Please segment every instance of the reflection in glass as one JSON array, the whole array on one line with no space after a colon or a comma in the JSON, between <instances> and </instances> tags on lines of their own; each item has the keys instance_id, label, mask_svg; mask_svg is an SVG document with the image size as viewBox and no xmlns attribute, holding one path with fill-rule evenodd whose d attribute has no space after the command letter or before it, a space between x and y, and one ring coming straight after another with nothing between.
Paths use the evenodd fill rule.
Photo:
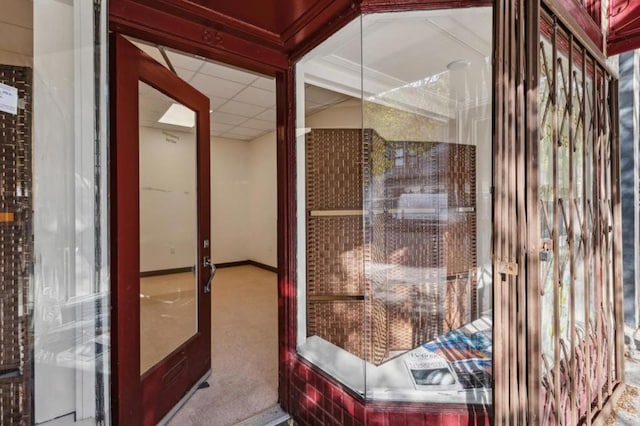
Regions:
<instances>
[{"instance_id":1,"label":"reflection in glass","mask_svg":"<svg viewBox=\"0 0 640 426\"><path fill-rule=\"evenodd\" d=\"M140 321L141 373L145 372L172 352L197 332L196 278L194 266L196 262L196 152L195 113L178 104L150 86L140 82L139 94L140 104L140 120L139 141L140 163L139 183L140 193Z\"/></svg>"},{"instance_id":2,"label":"reflection in glass","mask_svg":"<svg viewBox=\"0 0 640 426\"><path fill-rule=\"evenodd\" d=\"M19 32L11 35L9 45L22 46L17 50L26 55L19 62L29 68L5 67L19 57L0 49L0 82L18 89L18 115L0 113L0 142L3 160L14 154L17 161L0 162L0 199L19 201L17 205L0 205L0 212L14 212L14 222L0 221L0 239L6 249L14 249L17 257L1 254L0 317L10 319L10 303L25 300L18 313L26 318L23 324L4 322L3 332L33 333L31 337L12 341L23 346L19 371L7 371L6 359L0 361L1 385L0 424L111 424L110 395L110 339L109 188L107 96L107 8L105 0L71 2L46 0L2 3L2 21L15 24ZM24 285L16 299L3 289L16 278ZM1 339L0 351L7 355L12 345L6 334ZM2 137L16 130L16 142ZM27 73L23 76L16 75L21 68Z\"/></svg>"},{"instance_id":3,"label":"reflection in glass","mask_svg":"<svg viewBox=\"0 0 640 426\"><path fill-rule=\"evenodd\" d=\"M492 200L492 66L492 8L463 9L363 15L362 21L346 27L309 54L298 64L298 157L305 160L298 164L299 238L306 250L299 254L299 281L307 286L298 294L299 306L298 340L300 354L351 388L371 399L485 404L491 401L492 367L492 264L491 260ZM362 61L361 76L347 65ZM443 27L456 37L444 36Z\"/></svg>"},{"instance_id":4,"label":"reflection in glass","mask_svg":"<svg viewBox=\"0 0 640 426\"><path fill-rule=\"evenodd\" d=\"M372 130L370 141L365 130L363 152L371 152L363 177L365 201L364 242L371 252L365 263L365 274L368 285L367 309L373 319L366 324L374 355L367 367L366 396L375 399L393 390L400 394L422 391L426 399L434 399L433 392L448 393L450 402L485 403L490 400L492 383L491 224L492 141L491 136L491 79L492 8L368 15L363 18L363 128ZM391 62L380 62L381 41L421 40L406 50L396 51ZM380 72L393 73L397 80L381 87ZM457 34L453 38L441 37L442 27Z\"/></svg>"}]
</instances>

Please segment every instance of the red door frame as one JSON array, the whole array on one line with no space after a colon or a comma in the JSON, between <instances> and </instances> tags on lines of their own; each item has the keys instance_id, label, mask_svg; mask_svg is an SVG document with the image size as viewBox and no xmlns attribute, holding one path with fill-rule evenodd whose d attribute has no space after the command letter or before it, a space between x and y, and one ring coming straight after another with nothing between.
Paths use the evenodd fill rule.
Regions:
<instances>
[{"instance_id":1,"label":"red door frame","mask_svg":"<svg viewBox=\"0 0 640 426\"><path fill-rule=\"evenodd\" d=\"M111 105L111 125L112 137L110 162L111 174L111 278L112 322L113 337L111 350L114 424L156 424L211 367L210 349L211 345L210 320L211 312L210 295L203 292L209 275L202 262L197 262L198 291L198 332L141 377L140 372L140 292L139 197L139 143L127 143L138 139L138 81L148 83L196 112L197 130L197 171L198 179L197 202L197 260L210 255L210 246L204 247L203 241L210 238L209 119L209 99L178 78L168 70L138 49L123 37L115 33L110 36Z\"/></svg>"},{"instance_id":2,"label":"red door frame","mask_svg":"<svg viewBox=\"0 0 640 426\"><path fill-rule=\"evenodd\" d=\"M132 0L111 0L109 4L109 26L111 31L136 37L144 40L271 76L275 76L277 100L277 213L278 295L279 401L285 411L294 413L307 396L298 392L295 385L304 386L300 381L314 383L328 400L335 397L340 403L340 415L345 421L365 418L365 405L361 399L297 355L296 346L297 305L296 296L296 187L295 174L296 165L295 138L295 62L305 54L360 14L396 10L476 6L483 4L492 4L491 0L449 0L445 1L409 0L401 3L390 0L365 0L360 3L350 0L331 1L326 8L318 10L281 37L274 49L274 37L268 36L262 39L250 29L244 32L221 25L210 25L217 17L223 25L228 23L223 17L207 16L206 11L178 0L163 0L155 7ZM383 414L393 410L421 415L426 407L414 404L368 404L372 417L378 412ZM117 378L117 365L112 366L112 409L116 425L119 419L129 419L117 404L117 398L128 397L121 389L123 385ZM117 347L120 338L116 322L113 345ZM453 408L453 414L470 408L462 406ZM452 410L440 411L435 415L445 415ZM118 312L112 311L112 317L116 318ZM118 103L112 99L112 108ZM112 251L112 259L118 254ZM163 9L169 3L172 7Z\"/></svg>"},{"instance_id":3,"label":"red door frame","mask_svg":"<svg viewBox=\"0 0 640 426\"><path fill-rule=\"evenodd\" d=\"M318 15L305 17L305 24L288 34L287 42L279 44L280 50L273 47L273 36L256 42L255 33L239 37L236 32L214 28L192 14L171 14L132 0L110 0L109 5L109 31L130 36L274 77L276 81L277 107L277 223L278 291L279 402L286 411L291 412L291 381L294 364L298 359L295 348L296 318L295 275L296 271L295 150L295 105L288 100L294 99L294 78L293 57L299 57L350 21L360 12L351 6L351 0L329 1L328 7L317 11ZM117 307L112 303L112 362L111 407L114 425L140 424L140 413L126 410L119 401L135 401L136 385L118 372L134 359L138 362L139 354L130 352L119 361L116 355L134 343L132 336L124 336L117 320L118 314ZM117 224L117 194L111 193L112 226ZM119 85L114 73L115 59L110 57L111 87ZM114 117L118 98L111 97L111 113ZM112 243L111 258L115 260L119 254ZM117 265L112 261L112 277L116 276ZM284 53L285 43L292 53ZM180 3L180 0L167 0L168 3ZM111 175L113 189L116 177ZM131 318L123 318L125 325ZM118 284L112 280L112 289ZM111 162L118 158L112 154Z\"/></svg>"},{"instance_id":4,"label":"red door frame","mask_svg":"<svg viewBox=\"0 0 640 426\"><path fill-rule=\"evenodd\" d=\"M458 422L459 412L466 412L469 419L474 418L481 424L489 421L488 412L472 412L473 407L440 407L415 404L367 404L310 364L298 357L296 350L296 246L295 135L295 62L314 47L361 13L489 5L495 2L490 0L342 0L332 1L318 0L315 11L305 14L304 19L292 24L282 35L265 31L185 0L159 0L155 2L128 0L111 0L109 6L110 30L119 32L235 66L276 77L277 109L278 271L279 400L284 410L294 413L307 401L309 408L320 401L346 423L382 420L382 424L392 423L396 415L409 422L420 419L438 424L449 421ZM593 47L598 47L598 38L594 36L593 26L579 20L576 30L588 34ZM255 14L266 13L274 4L266 1L255 7ZM554 0L560 10L566 9L567 0ZM314 412L308 422L319 419ZM304 388L311 389L311 393L299 392ZM434 411L424 416L427 408ZM115 382L115 391L120 386Z\"/></svg>"}]
</instances>

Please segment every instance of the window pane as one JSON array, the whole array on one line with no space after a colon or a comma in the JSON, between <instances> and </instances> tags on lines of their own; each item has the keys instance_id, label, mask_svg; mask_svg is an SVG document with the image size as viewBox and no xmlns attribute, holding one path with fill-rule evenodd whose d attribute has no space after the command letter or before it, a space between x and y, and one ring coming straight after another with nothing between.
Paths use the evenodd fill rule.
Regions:
<instances>
[{"instance_id":1,"label":"window pane","mask_svg":"<svg viewBox=\"0 0 640 426\"><path fill-rule=\"evenodd\" d=\"M305 56L297 65L298 189L298 346L300 354L358 393L372 399L464 403L486 403L491 397L492 367L492 271L491 254L492 118L492 8L372 14L352 23ZM442 348L457 341L461 356L451 356Z\"/></svg>"},{"instance_id":2,"label":"window pane","mask_svg":"<svg viewBox=\"0 0 640 426\"><path fill-rule=\"evenodd\" d=\"M55 419L64 424L82 423L86 424L109 423L109 275L107 158L106 43L106 1L72 2L52 0L19 3L31 4L32 27L33 67L33 229L34 259L30 294L33 310L33 412L31 420L37 424Z\"/></svg>"},{"instance_id":3,"label":"window pane","mask_svg":"<svg viewBox=\"0 0 640 426\"><path fill-rule=\"evenodd\" d=\"M298 138L297 146L298 206L298 345L300 354L357 392L364 393L364 362L370 355L365 343L365 282L363 270L364 250L362 225L362 132L360 62L360 21L358 18L327 40L298 63L296 70L297 80L297 116ZM330 59L335 50L339 50L349 68L331 65Z\"/></svg>"},{"instance_id":4,"label":"window pane","mask_svg":"<svg viewBox=\"0 0 640 426\"><path fill-rule=\"evenodd\" d=\"M492 91L492 8L465 9L377 14L363 17L363 85L364 239L369 256L365 257L366 306L365 334L372 353L366 371L366 396L371 399L422 400L455 403L486 403L491 396L492 378L492 280L491 257L492 207L491 202L492 168L491 105Z\"/></svg>"},{"instance_id":5,"label":"window pane","mask_svg":"<svg viewBox=\"0 0 640 426\"><path fill-rule=\"evenodd\" d=\"M197 333L197 311L196 246L197 242L196 229L197 218L196 205L196 113L147 84L139 82L140 125L139 129L140 257L140 368L141 375Z\"/></svg>"}]
</instances>

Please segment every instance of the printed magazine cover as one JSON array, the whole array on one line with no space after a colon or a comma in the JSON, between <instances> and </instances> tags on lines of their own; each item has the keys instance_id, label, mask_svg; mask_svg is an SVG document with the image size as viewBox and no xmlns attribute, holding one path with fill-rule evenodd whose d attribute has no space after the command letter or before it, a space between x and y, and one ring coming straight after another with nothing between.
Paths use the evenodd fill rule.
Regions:
<instances>
[{"instance_id":1,"label":"printed magazine cover","mask_svg":"<svg viewBox=\"0 0 640 426\"><path fill-rule=\"evenodd\" d=\"M410 352L404 360L416 389L444 390L486 388L492 388L492 351L491 330L472 331L463 329L458 329L447 333L433 340Z\"/></svg>"}]
</instances>

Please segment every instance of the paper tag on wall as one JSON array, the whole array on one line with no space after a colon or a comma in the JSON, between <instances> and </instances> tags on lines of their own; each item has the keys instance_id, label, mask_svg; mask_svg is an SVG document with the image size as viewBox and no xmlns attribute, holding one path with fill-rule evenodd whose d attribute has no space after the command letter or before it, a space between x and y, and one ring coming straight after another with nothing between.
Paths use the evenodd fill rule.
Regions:
<instances>
[{"instance_id":1,"label":"paper tag on wall","mask_svg":"<svg viewBox=\"0 0 640 426\"><path fill-rule=\"evenodd\" d=\"M5 112L16 115L18 110L18 92L17 88L4 84L0 83L0 111Z\"/></svg>"}]
</instances>

